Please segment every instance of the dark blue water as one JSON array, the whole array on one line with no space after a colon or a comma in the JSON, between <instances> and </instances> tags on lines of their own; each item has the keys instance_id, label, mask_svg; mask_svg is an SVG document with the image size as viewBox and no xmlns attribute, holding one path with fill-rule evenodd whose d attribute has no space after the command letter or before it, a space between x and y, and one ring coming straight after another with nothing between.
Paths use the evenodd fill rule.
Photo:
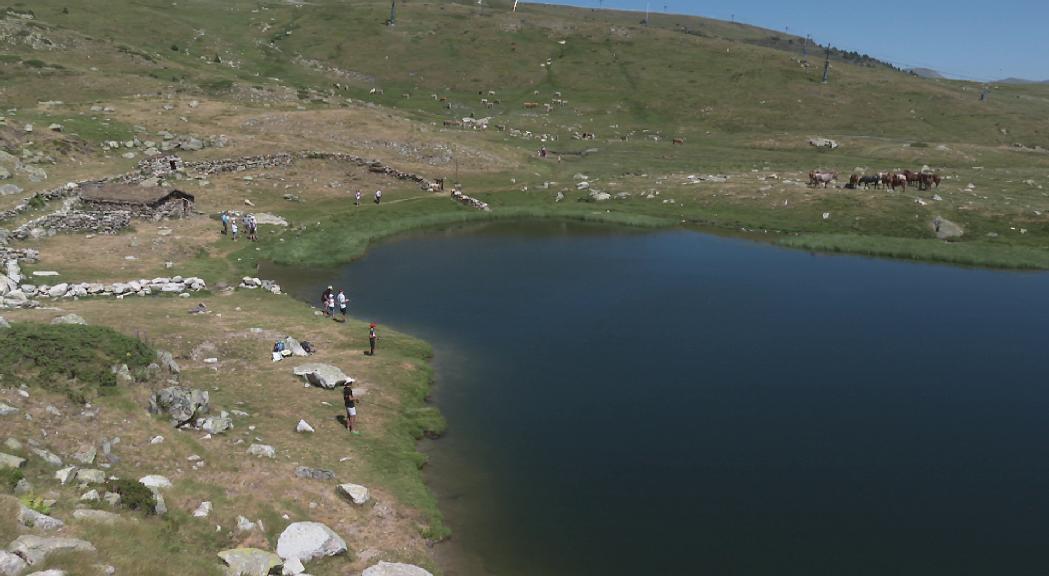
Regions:
<instances>
[{"instance_id":1,"label":"dark blue water","mask_svg":"<svg viewBox=\"0 0 1049 576\"><path fill-rule=\"evenodd\" d=\"M455 533L452 574L544 575L733 574L880 575L1049 574L1049 379L1047 373L1049 275L994 272L836 256L820 256L686 231L632 233L563 225L516 224L429 234L383 244L330 280L350 289L357 313L428 339L436 349L437 402L450 423L449 434L432 445L429 477Z\"/></svg>"}]
</instances>

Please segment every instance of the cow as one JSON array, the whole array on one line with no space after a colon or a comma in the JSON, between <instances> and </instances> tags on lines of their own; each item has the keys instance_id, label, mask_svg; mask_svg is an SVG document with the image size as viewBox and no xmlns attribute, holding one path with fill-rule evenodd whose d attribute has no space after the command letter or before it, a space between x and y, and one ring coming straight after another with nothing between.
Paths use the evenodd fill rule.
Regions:
<instances>
[{"instance_id":1,"label":"cow","mask_svg":"<svg viewBox=\"0 0 1049 576\"><path fill-rule=\"evenodd\" d=\"M526 109L533 109L538 107L540 105L536 102L524 102L522 106Z\"/></svg>"},{"instance_id":2,"label":"cow","mask_svg":"<svg viewBox=\"0 0 1049 576\"><path fill-rule=\"evenodd\" d=\"M551 104L547 103L546 103L544 104L543 104L545 112L549 113L550 111L551 113L552 108Z\"/></svg>"},{"instance_id":3,"label":"cow","mask_svg":"<svg viewBox=\"0 0 1049 576\"><path fill-rule=\"evenodd\" d=\"M369 94L376 95L382 95L384 94L384 90L380 88L374 88L370 89Z\"/></svg>"},{"instance_id":4,"label":"cow","mask_svg":"<svg viewBox=\"0 0 1049 576\"><path fill-rule=\"evenodd\" d=\"M446 127L463 127L463 122L459 120L444 120L442 124Z\"/></svg>"},{"instance_id":5,"label":"cow","mask_svg":"<svg viewBox=\"0 0 1049 576\"><path fill-rule=\"evenodd\" d=\"M673 138L672 140L672 144L677 145L683 145L685 142L684 138Z\"/></svg>"}]
</instances>

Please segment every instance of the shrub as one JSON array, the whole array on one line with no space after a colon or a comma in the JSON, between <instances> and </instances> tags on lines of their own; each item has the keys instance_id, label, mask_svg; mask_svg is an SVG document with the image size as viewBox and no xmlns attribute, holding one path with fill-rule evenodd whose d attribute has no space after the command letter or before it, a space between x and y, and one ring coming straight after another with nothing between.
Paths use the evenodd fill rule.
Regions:
<instances>
[{"instance_id":1,"label":"shrub","mask_svg":"<svg viewBox=\"0 0 1049 576\"><path fill-rule=\"evenodd\" d=\"M130 510L142 511L147 514L153 514L155 511L156 500L152 491L142 484L134 480L128 479L118 479L114 480L110 480L105 484L106 490L121 495L120 506Z\"/></svg>"},{"instance_id":2,"label":"shrub","mask_svg":"<svg viewBox=\"0 0 1049 576\"><path fill-rule=\"evenodd\" d=\"M23 505L32 510L41 514L48 515L51 513L51 506L47 504L41 496L25 495L19 498Z\"/></svg>"},{"instance_id":3,"label":"shrub","mask_svg":"<svg viewBox=\"0 0 1049 576\"><path fill-rule=\"evenodd\" d=\"M914 142L910 144L911 149L912 148L928 148L930 144L923 142Z\"/></svg>"},{"instance_id":4,"label":"shrub","mask_svg":"<svg viewBox=\"0 0 1049 576\"><path fill-rule=\"evenodd\" d=\"M170 48L171 50L175 52L179 52L180 50L179 46L176 44L172 44Z\"/></svg>"},{"instance_id":5,"label":"shrub","mask_svg":"<svg viewBox=\"0 0 1049 576\"><path fill-rule=\"evenodd\" d=\"M116 386L116 376L111 369L115 364L127 364L130 370L145 368L155 359L155 352L142 342L105 327L78 325L47 325L32 323L14 323L11 328L0 331L0 377L8 381L21 381L66 394L76 401L83 402L95 395L100 387Z\"/></svg>"},{"instance_id":6,"label":"shrub","mask_svg":"<svg viewBox=\"0 0 1049 576\"><path fill-rule=\"evenodd\" d=\"M6 491L12 491L20 480L24 479L24 475L21 469L15 468L5 468L0 470L0 484Z\"/></svg>"}]
</instances>

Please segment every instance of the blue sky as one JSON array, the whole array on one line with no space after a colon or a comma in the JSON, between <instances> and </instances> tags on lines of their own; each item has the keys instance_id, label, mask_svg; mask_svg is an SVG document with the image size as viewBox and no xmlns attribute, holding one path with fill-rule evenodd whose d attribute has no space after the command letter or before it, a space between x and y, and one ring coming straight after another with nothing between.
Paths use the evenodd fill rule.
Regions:
<instances>
[{"instance_id":1,"label":"blue sky","mask_svg":"<svg viewBox=\"0 0 1049 576\"><path fill-rule=\"evenodd\" d=\"M811 34L819 43L868 54L904 67L928 67L950 76L983 81L1015 77L1049 81L1049 0L793 0L648 0L654 15L662 12L665 4L668 12L690 14L728 20L734 16L737 21L783 31L800 35ZM603 7L644 11L646 0L601 0ZM598 0L542 0L546 2L596 8Z\"/></svg>"}]
</instances>

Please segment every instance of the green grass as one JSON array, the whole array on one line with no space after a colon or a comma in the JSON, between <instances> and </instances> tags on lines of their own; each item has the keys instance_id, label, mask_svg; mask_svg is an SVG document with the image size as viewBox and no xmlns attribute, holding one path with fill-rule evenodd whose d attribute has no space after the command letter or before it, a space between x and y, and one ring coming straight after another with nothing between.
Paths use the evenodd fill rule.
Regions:
<instances>
[{"instance_id":1,"label":"green grass","mask_svg":"<svg viewBox=\"0 0 1049 576\"><path fill-rule=\"evenodd\" d=\"M127 364L131 372L145 368L155 357L154 352L142 342L106 327L79 325L48 325L32 323L16 323L9 329L0 331L0 374L5 382L14 383L22 382L66 394L75 401L85 402L99 394L102 389L116 386L116 378L111 369L114 365Z\"/></svg>"},{"instance_id":2,"label":"green grass","mask_svg":"<svg viewBox=\"0 0 1049 576\"><path fill-rule=\"evenodd\" d=\"M782 239L780 245L793 248L826 252L840 252L892 258L940 262L959 265L1019 269L1049 269L1049 250L1022 246L1013 246L983 242L952 243L931 239L922 239L826 234L809 234Z\"/></svg>"}]
</instances>

